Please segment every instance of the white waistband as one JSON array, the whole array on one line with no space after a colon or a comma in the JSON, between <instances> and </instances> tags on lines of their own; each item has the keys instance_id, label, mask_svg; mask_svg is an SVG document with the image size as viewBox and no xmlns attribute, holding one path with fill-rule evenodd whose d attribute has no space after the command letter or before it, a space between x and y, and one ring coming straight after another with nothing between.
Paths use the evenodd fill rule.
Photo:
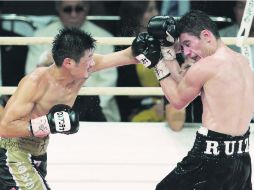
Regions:
<instances>
[{"instance_id":1,"label":"white waistband","mask_svg":"<svg viewBox=\"0 0 254 190\"><path fill-rule=\"evenodd\" d=\"M202 126L200 126L199 130L198 128L198 133L203 135L206 136L208 135L208 129Z\"/></svg>"}]
</instances>

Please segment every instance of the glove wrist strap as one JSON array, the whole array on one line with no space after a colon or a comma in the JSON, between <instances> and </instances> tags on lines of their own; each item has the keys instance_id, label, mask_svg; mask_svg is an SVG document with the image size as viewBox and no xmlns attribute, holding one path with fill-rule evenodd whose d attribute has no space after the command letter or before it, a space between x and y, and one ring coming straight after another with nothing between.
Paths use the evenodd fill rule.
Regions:
<instances>
[{"instance_id":1,"label":"glove wrist strap","mask_svg":"<svg viewBox=\"0 0 254 190\"><path fill-rule=\"evenodd\" d=\"M31 132L33 136L40 137L44 137L50 134L50 128L47 117L45 115L40 117L39 117L31 120L30 123L31 123L30 126L30 132Z\"/></svg>"},{"instance_id":2,"label":"glove wrist strap","mask_svg":"<svg viewBox=\"0 0 254 190\"><path fill-rule=\"evenodd\" d=\"M170 61L174 60L175 58L176 60L176 55L175 51L174 46L164 47L166 46L161 46L161 52L163 56L164 59Z\"/></svg>"},{"instance_id":3,"label":"glove wrist strap","mask_svg":"<svg viewBox=\"0 0 254 190\"><path fill-rule=\"evenodd\" d=\"M152 64L150 60L143 54L138 54L140 55L136 56L136 59L146 67L149 68L151 65Z\"/></svg>"},{"instance_id":4,"label":"glove wrist strap","mask_svg":"<svg viewBox=\"0 0 254 190\"><path fill-rule=\"evenodd\" d=\"M153 68L156 76L159 81L160 81L165 78L169 76L170 76L171 73L165 62L162 60L160 60L157 65Z\"/></svg>"}]
</instances>

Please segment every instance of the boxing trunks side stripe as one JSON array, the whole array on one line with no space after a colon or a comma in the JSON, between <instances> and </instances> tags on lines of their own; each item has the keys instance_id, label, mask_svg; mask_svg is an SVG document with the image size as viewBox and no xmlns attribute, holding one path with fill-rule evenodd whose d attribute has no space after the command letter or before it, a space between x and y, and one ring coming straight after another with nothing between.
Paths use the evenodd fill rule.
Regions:
<instances>
[{"instance_id":1,"label":"boxing trunks side stripe","mask_svg":"<svg viewBox=\"0 0 254 190\"><path fill-rule=\"evenodd\" d=\"M1 148L0 149L0 166L1 168L5 168L0 174L0 184L3 184L3 189L0 190L16 190L21 189L30 190L48 190L50 189L47 184L43 176L39 173L34 164L32 159L31 158L31 154L20 151L8 150Z\"/></svg>"},{"instance_id":2,"label":"boxing trunks side stripe","mask_svg":"<svg viewBox=\"0 0 254 190\"><path fill-rule=\"evenodd\" d=\"M9 149L20 151L22 151L26 153L29 153L35 156L39 156L45 154L47 150L47 148L49 141L49 136L48 136L44 138L31 137L27 137L9 138L0 138L0 147L6 149L11 150Z\"/></svg>"}]
</instances>

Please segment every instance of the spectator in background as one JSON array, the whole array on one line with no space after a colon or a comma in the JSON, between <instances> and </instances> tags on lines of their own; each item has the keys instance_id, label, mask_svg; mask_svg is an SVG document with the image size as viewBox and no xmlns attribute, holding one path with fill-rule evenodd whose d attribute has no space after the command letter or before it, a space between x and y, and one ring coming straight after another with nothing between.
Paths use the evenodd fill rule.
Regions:
<instances>
[{"instance_id":1,"label":"spectator in background","mask_svg":"<svg viewBox=\"0 0 254 190\"><path fill-rule=\"evenodd\" d=\"M17 86L20 79L24 76L25 72L25 63L28 49L27 46L23 46L5 45L1 45L0 48L0 86ZM3 37L21 37L20 35L14 32L10 31L8 31L2 28L1 19L0 20L0 36ZM4 2L0 0L0 17L3 12Z\"/></svg>"},{"instance_id":2,"label":"spectator in background","mask_svg":"<svg viewBox=\"0 0 254 190\"><path fill-rule=\"evenodd\" d=\"M146 28L147 24L151 17L158 15L158 10L156 2L157 1L152 0L148 1L122 1L120 7L119 11L119 15L121 19L119 23L118 30L118 36L129 37L135 36L141 32L146 32ZM130 87L153 86L160 86L154 74L151 70L147 69L141 64L136 65L129 65L121 67L118 67L118 81L117 85L121 87ZM121 115L122 121L137 121L138 119L132 119L136 114L145 109L149 108L155 104L156 100L152 97L123 96L119 96L117 99ZM157 118L156 120L162 120L163 118L163 114ZM151 120L155 120L151 118L151 114L157 115L154 112L150 113L149 111ZM122 49L126 47L117 47L117 51ZM149 118L146 117L147 121ZM143 100L143 105L141 104Z\"/></svg>"},{"instance_id":3,"label":"spectator in background","mask_svg":"<svg viewBox=\"0 0 254 190\"><path fill-rule=\"evenodd\" d=\"M112 35L108 32L102 28L96 25L91 22L86 20L89 10L89 1L56 1L55 4L59 19L51 23L46 27L35 32L35 36L45 36L52 37L56 35L61 28L66 27L75 27L80 28L88 33L92 33L94 37L112 37ZM86 86L91 86L95 87L104 86L116 86L117 78L117 72L116 68L112 68L105 70L101 71L92 74L90 78L86 82ZM100 96L100 104L107 121L120 121L120 116L117 104L114 96ZM29 47L28 57L26 64L26 73L30 73L35 68L39 58L43 52L48 52L51 48L51 44L46 44L44 45L33 45ZM97 45L95 52L97 53L104 54L109 53L114 51L114 46ZM83 97L78 97L79 100Z\"/></svg>"},{"instance_id":4,"label":"spectator in background","mask_svg":"<svg viewBox=\"0 0 254 190\"><path fill-rule=\"evenodd\" d=\"M221 37L236 37L241 24L241 22L243 15L245 7L246 1L247 0L237 0L239 1L235 1L235 5L233 7L234 18L235 22L231 25L224 28L219 31ZM254 37L254 20L253 20L249 35L250 37ZM252 67L254 64L254 45L250 45L251 49L252 57ZM240 48L235 45L229 45L230 48L238 52L241 52Z\"/></svg>"}]
</instances>

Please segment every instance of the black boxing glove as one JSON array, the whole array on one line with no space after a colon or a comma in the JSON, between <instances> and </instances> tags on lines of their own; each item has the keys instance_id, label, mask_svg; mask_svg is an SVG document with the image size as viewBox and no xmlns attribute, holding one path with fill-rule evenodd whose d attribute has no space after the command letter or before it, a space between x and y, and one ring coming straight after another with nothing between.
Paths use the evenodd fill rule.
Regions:
<instances>
[{"instance_id":1,"label":"black boxing glove","mask_svg":"<svg viewBox=\"0 0 254 190\"><path fill-rule=\"evenodd\" d=\"M147 33L140 33L134 40L132 44L132 52L136 59L140 61L144 66L148 68L152 68L155 72L156 76L159 81L166 77L170 75L170 72L164 63L159 62L161 54L159 41L157 40L152 36Z\"/></svg>"},{"instance_id":2,"label":"black boxing glove","mask_svg":"<svg viewBox=\"0 0 254 190\"><path fill-rule=\"evenodd\" d=\"M160 41L162 47L163 46L172 46L175 42L177 37L176 26L176 22L174 18L170 16L153 16L149 21L147 28L149 34L153 36Z\"/></svg>"},{"instance_id":3,"label":"black boxing glove","mask_svg":"<svg viewBox=\"0 0 254 190\"><path fill-rule=\"evenodd\" d=\"M31 120L30 123L29 129L33 136L40 137L44 137L50 134L50 133L55 134L53 133L71 134L76 133L79 129L79 117L77 113L69 106L67 105L59 104L52 107L47 115L42 116Z\"/></svg>"},{"instance_id":4,"label":"black boxing glove","mask_svg":"<svg viewBox=\"0 0 254 190\"><path fill-rule=\"evenodd\" d=\"M169 16L155 16L150 19L150 20L147 27L148 33L158 40L160 41L162 56L163 54L164 59L168 60L172 60L176 58L176 54L174 48L174 44L176 41L177 36L176 27L176 22L173 17Z\"/></svg>"},{"instance_id":5,"label":"black boxing glove","mask_svg":"<svg viewBox=\"0 0 254 190\"><path fill-rule=\"evenodd\" d=\"M132 48L132 53L135 58L146 67L149 68L153 68L158 62L160 58L161 54L160 48L160 44L158 40L157 40L152 36L147 33L141 33L133 40L131 48Z\"/></svg>"}]
</instances>

